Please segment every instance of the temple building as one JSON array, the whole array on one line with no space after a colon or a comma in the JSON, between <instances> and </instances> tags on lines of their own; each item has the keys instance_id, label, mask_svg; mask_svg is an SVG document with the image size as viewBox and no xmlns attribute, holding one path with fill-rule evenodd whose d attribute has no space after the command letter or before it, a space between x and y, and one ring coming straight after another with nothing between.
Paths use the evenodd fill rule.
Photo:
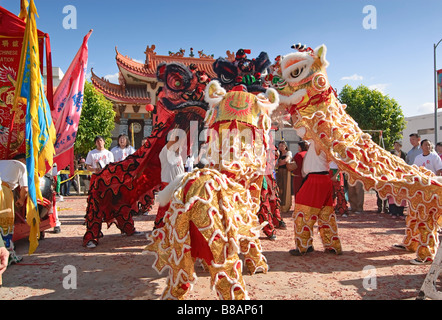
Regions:
<instances>
[{"instance_id":1,"label":"temple building","mask_svg":"<svg viewBox=\"0 0 442 320\"><path fill-rule=\"evenodd\" d=\"M163 84L158 82L156 76L157 66L163 62L178 62L188 66L194 63L200 71L204 71L211 77L215 77L212 67L214 60L213 55L206 55L202 51L198 51L198 57L195 57L192 47L188 57L184 56L185 50L181 49L178 53L169 52L169 56L159 55L155 52L155 45L147 46L145 53L146 57L144 64L123 55L116 49L116 61L119 71L119 84L112 83L102 77L98 77L92 70L91 80L95 88L113 103L114 110L116 113L115 124L115 128L112 134L113 143L112 147L117 144L117 140L118 134L127 133L132 142L132 134L134 138L134 148L140 148L142 139L150 135L152 128L152 120L151 113L146 110L145 106L148 104L156 105L156 94L158 90ZM227 50L227 59L234 59L234 54Z\"/></svg>"},{"instance_id":2,"label":"temple building","mask_svg":"<svg viewBox=\"0 0 442 320\"><path fill-rule=\"evenodd\" d=\"M149 136L152 130L152 117L150 112L146 111L146 104L156 105L156 94L158 90L163 84L158 82L156 76L157 66L163 62L178 62L188 66L195 64L200 71L205 71L211 78L215 78L216 75L213 70L213 64L215 61L214 55L206 55L202 51L198 51L198 57L195 56L191 47L189 56L185 57L185 50L181 49L177 53L169 52L169 55L158 55L155 51L155 45L147 46L145 53L146 56L144 64L123 55L116 49L116 61L119 71L119 84L112 83L103 77L99 77L91 70L92 75L91 80L95 88L113 103L113 108L116 113L115 122L115 128L112 134L112 147L116 145L118 136L123 133L128 135L131 141L133 135L134 147L138 149L141 145L142 138ZM286 125L275 132L275 141L285 140L288 144L289 148L294 154L298 151L297 142L300 140L293 128L288 125ZM235 60L235 53L230 51L226 51L226 59L233 61Z\"/></svg>"}]
</instances>

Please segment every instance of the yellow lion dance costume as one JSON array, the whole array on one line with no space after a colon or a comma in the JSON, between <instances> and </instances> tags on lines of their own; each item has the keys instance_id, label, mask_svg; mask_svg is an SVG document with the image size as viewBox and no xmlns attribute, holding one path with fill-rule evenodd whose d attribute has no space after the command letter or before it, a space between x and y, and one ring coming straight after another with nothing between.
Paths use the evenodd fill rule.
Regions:
<instances>
[{"instance_id":1,"label":"yellow lion dance costume","mask_svg":"<svg viewBox=\"0 0 442 320\"><path fill-rule=\"evenodd\" d=\"M305 134L304 140L313 140L318 149L326 153L328 161L334 161L340 169L348 174L350 184L354 185L358 181L362 182L365 190L375 189L383 199L392 196L398 205L404 200L409 200L410 210L406 220L406 233L403 242L406 249L417 253L417 259L410 261L414 263L431 262L434 258L439 244L437 230L441 221L442 205L442 181L435 174L426 169L408 165L400 158L385 150L372 141L370 136L362 131L357 124L345 111L345 106L340 103L327 78L326 69L328 65L325 45L312 49L298 44L291 47L299 51L278 57L266 79L267 83L278 91L282 108L277 110L273 115L283 116L284 111L290 113L294 128Z\"/></svg>"},{"instance_id":2,"label":"yellow lion dance costume","mask_svg":"<svg viewBox=\"0 0 442 320\"><path fill-rule=\"evenodd\" d=\"M206 87L205 98L210 107L205 119L208 130L208 166L180 176L159 194L160 204L170 202L170 207L164 218L165 226L155 230L148 237L149 243L145 250L156 256L153 268L160 274L164 271L168 270L167 285L162 295L162 299L184 299L186 294L196 282L197 278L194 269L195 259L201 259L209 270L211 277L211 284L220 299L238 300L249 298L242 275L242 262L237 254L243 253L249 273L267 272L268 268L258 236L263 226L259 224L257 213L259 209L260 193L269 150L270 112L278 106L279 98L274 89L268 89L266 93L256 95L247 92L234 90L226 92L217 81L213 81Z\"/></svg>"}]
</instances>

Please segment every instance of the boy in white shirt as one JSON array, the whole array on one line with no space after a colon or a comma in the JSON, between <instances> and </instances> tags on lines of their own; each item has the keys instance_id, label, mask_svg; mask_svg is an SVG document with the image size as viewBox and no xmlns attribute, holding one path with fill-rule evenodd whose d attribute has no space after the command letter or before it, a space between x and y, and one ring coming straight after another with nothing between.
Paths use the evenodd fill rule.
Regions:
<instances>
[{"instance_id":1,"label":"boy in white shirt","mask_svg":"<svg viewBox=\"0 0 442 320\"><path fill-rule=\"evenodd\" d=\"M442 160L439 155L432 151L432 143L427 139L423 139L421 145L422 153L416 156L415 161L414 159L414 164L420 167L424 167L431 171L437 175L442 175Z\"/></svg>"},{"instance_id":2,"label":"boy in white shirt","mask_svg":"<svg viewBox=\"0 0 442 320\"><path fill-rule=\"evenodd\" d=\"M105 148L105 142L103 136L96 136L94 141L96 145L96 149L90 151L87 156L85 163L88 170L94 173L101 171L106 165L114 161L113 153L106 149Z\"/></svg>"}]
</instances>

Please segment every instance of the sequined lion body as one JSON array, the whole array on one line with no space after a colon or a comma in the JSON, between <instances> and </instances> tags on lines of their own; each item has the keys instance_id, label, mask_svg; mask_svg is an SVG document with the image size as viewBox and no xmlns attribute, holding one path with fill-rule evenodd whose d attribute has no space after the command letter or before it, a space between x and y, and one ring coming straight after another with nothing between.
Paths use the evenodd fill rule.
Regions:
<instances>
[{"instance_id":1,"label":"sequined lion body","mask_svg":"<svg viewBox=\"0 0 442 320\"><path fill-rule=\"evenodd\" d=\"M268 105L277 106L277 102L271 102L262 94L257 96L247 92L233 91L226 93L217 81L213 81L206 90L206 99L209 103L210 107L206 117L206 125L209 129L207 142L209 163L204 169L197 169L180 177L163 191L160 197L169 192L171 196L169 209L164 216L164 226L151 232L146 250L157 257L153 266L159 273L168 270L167 286L163 293L162 299L183 299L197 279L194 267L196 259L203 260L211 275L211 283L220 299L249 299L242 275L242 262L237 254L244 254L246 267L251 274L258 272L267 272L268 268L265 257L261 254L261 245L258 237L262 227L258 222L259 198L263 176L266 166L270 124ZM273 89L269 89L272 99L279 98Z\"/></svg>"},{"instance_id":2,"label":"sequined lion body","mask_svg":"<svg viewBox=\"0 0 442 320\"><path fill-rule=\"evenodd\" d=\"M340 169L348 174L350 186L358 181L362 182L365 190L375 189L381 198L393 197L398 205L404 200L409 200L410 212L407 218L406 233L403 243L408 250L417 252L417 258L423 261L434 259L438 244L437 224L442 212L442 184L435 174L426 169L408 165L400 158L390 153L373 142L370 135L363 132L358 125L345 111L346 106L340 103L328 81L326 70L328 63L325 57L327 48L323 45L314 50L300 45L292 46L299 51L278 58L267 78L267 83L279 91L281 108L292 116L294 129L306 140L313 140L318 149L325 152L329 161L334 161Z\"/></svg>"}]
</instances>

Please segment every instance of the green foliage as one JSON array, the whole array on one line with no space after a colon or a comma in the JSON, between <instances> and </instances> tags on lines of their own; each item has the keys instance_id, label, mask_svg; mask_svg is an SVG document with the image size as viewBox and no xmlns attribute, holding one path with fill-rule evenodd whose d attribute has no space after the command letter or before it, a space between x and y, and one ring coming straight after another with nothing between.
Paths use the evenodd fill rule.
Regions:
<instances>
[{"instance_id":1,"label":"green foliage","mask_svg":"<svg viewBox=\"0 0 442 320\"><path fill-rule=\"evenodd\" d=\"M358 124L361 130L382 130L382 133L386 150L391 150L395 141L403 139L401 133L405 127L405 119L400 105L393 99L383 94L377 90L370 90L367 86L361 85L355 89L348 85L345 85L339 94L339 98L341 102L347 105L346 111ZM368 132L372 137L373 141L380 144L379 134L374 132Z\"/></svg>"},{"instance_id":2,"label":"green foliage","mask_svg":"<svg viewBox=\"0 0 442 320\"><path fill-rule=\"evenodd\" d=\"M106 148L109 148L112 142L111 137L115 124L114 121L115 113L113 110L112 103L108 100L100 93L96 91L94 87L90 82L86 81L84 89L84 95L83 106L78 129L74 150L75 154L79 154L86 156L89 151L95 148L94 138L98 135L102 135L106 142Z\"/></svg>"}]
</instances>

